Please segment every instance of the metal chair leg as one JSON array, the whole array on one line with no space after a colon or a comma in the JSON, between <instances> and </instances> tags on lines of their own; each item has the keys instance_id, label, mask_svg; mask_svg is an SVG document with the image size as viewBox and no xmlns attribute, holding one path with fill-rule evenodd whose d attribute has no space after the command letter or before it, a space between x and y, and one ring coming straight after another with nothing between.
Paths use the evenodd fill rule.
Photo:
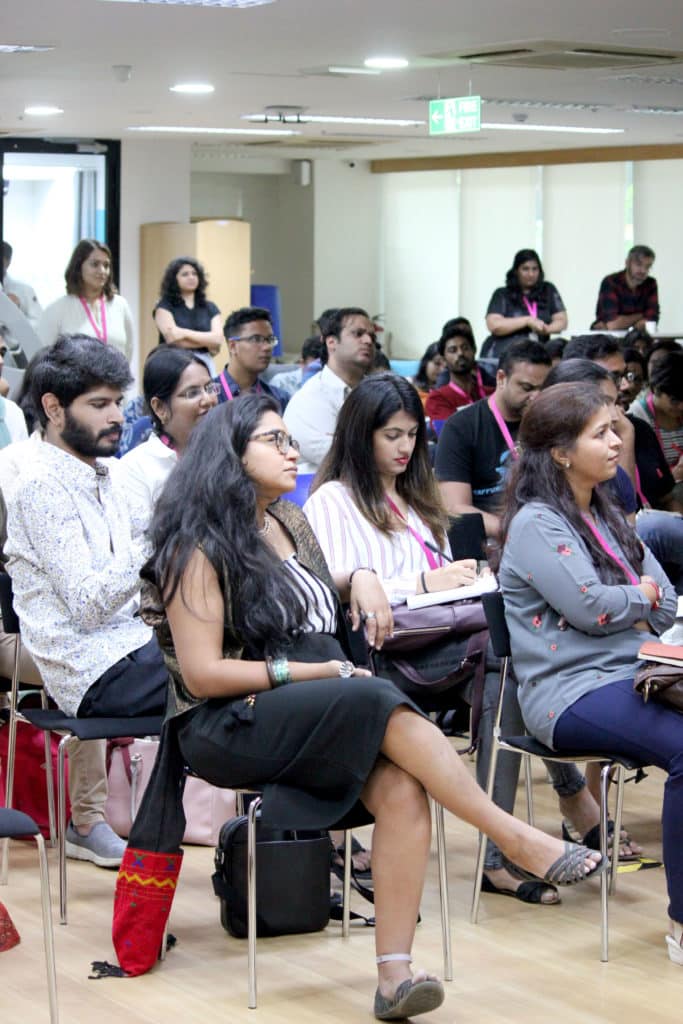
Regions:
<instances>
[{"instance_id":1,"label":"metal chair leg","mask_svg":"<svg viewBox=\"0 0 683 1024\"><path fill-rule=\"evenodd\" d=\"M604 859L609 856L608 845L608 821L609 817L608 802L608 796L611 765L603 764L601 771L600 802L600 845L601 855ZM608 872L603 871L600 878L601 926L601 961L607 963L609 950L608 919L608 895L609 885Z\"/></svg>"},{"instance_id":2,"label":"metal chair leg","mask_svg":"<svg viewBox=\"0 0 683 1024\"><path fill-rule=\"evenodd\" d=\"M436 823L437 849L439 874L439 880L444 968L444 980L453 981L453 973L450 922L450 914L445 836L444 809L440 803L434 801L434 808Z\"/></svg>"},{"instance_id":3,"label":"metal chair leg","mask_svg":"<svg viewBox=\"0 0 683 1024\"><path fill-rule=\"evenodd\" d=\"M50 837L50 845L54 848L57 843L57 833L55 809L54 794L54 782L52 766L52 758L51 735L50 731L44 731L45 764L46 782L46 789L48 808L48 814ZM48 710L49 702L47 694L44 688L41 688L41 706L42 710Z\"/></svg>"},{"instance_id":4,"label":"metal chair leg","mask_svg":"<svg viewBox=\"0 0 683 1024\"><path fill-rule=\"evenodd\" d=\"M248 932L248 1008L253 1009L257 1008L256 953L256 934L257 930L256 911L256 820L257 812L261 804L261 798L257 797L251 801L248 811L247 846Z\"/></svg>"},{"instance_id":5,"label":"metal chair leg","mask_svg":"<svg viewBox=\"0 0 683 1024\"><path fill-rule=\"evenodd\" d=\"M16 749L17 726L18 683L19 673L20 641L18 635L14 637L14 660L12 682L10 694L8 746L6 770L5 799L5 807L12 808ZM9 848L9 839L3 839L2 844L2 854L0 860L0 885L6 885L8 878Z\"/></svg>"},{"instance_id":6,"label":"metal chair leg","mask_svg":"<svg viewBox=\"0 0 683 1024\"><path fill-rule=\"evenodd\" d=\"M532 765L532 758L525 754L523 757L524 764L525 786L527 809L527 819L530 826L534 827L535 823L533 792Z\"/></svg>"},{"instance_id":7,"label":"metal chair leg","mask_svg":"<svg viewBox=\"0 0 683 1024\"><path fill-rule=\"evenodd\" d=\"M54 943L48 867L45 845L42 835L39 833L34 836L38 850L40 870L42 918L43 924L44 942L50 1015L50 1024L58 1024L59 1017L58 1010Z\"/></svg>"},{"instance_id":8,"label":"metal chair leg","mask_svg":"<svg viewBox=\"0 0 683 1024\"><path fill-rule=\"evenodd\" d=\"M614 835L612 847L612 856L611 860L609 894L613 896L616 891L620 845L619 839L621 831L624 796L625 771L622 765L615 765L614 770L617 786L616 801L614 819Z\"/></svg>"},{"instance_id":9,"label":"metal chair leg","mask_svg":"<svg viewBox=\"0 0 683 1024\"><path fill-rule=\"evenodd\" d=\"M352 856L352 833L350 829L344 831L344 854L343 877L342 908L342 938L348 938L350 934L350 902L351 880Z\"/></svg>"},{"instance_id":10,"label":"metal chair leg","mask_svg":"<svg viewBox=\"0 0 683 1024\"><path fill-rule=\"evenodd\" d=\"M71 737L67 735L60 740L58 751L58 837L59 859L59 884L60 922L63 926L67 924L67 890L66 867L66 794L65 771L66 745ZM49 732L45 735L49 737Z\"/></svg>"}]
</instances>

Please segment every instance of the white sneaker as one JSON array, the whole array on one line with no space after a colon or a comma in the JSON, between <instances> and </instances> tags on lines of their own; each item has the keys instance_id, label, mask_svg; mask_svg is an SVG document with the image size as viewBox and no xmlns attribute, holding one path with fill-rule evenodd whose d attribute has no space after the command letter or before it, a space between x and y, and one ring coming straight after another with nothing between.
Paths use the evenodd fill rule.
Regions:
<instances>
[{"instance_id":1,"label":"white sneaker","mask_svg":"<svg viewBox=\"0 0 683 1024\"><path fill-rule=\"evenodd\" d=\"M670 960L677 965L683 965L683 925L670 919L671 933L666 935L666 941Z\"/></svg>"},{"instance_id":2,"label":"white sneaker","mask_svg":"<svg viewBox=\"0 0 683 1024\"><path fill-rule=\"evenodd\" d=\"M117 835L106 822L100 821L95 824L87 836L83 836L78 833L70 821L67 828L65 840L65 849L67 858L89 861L100 867L111 868L119 868L127 843Z\"/></svg>"}]
</instances>

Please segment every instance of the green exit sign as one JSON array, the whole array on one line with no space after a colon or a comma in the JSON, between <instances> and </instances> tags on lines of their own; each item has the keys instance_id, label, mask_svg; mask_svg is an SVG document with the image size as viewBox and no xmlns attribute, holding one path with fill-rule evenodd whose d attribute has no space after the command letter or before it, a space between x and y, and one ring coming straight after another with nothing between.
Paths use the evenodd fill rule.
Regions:
<instances>
[{"instance_id":1,"label":"green exit sign","mask_svg":"<svg viewBox=\"0 0 683 1024\"><path fill-rule=\"evenodd\" d=\"M461 97L431 100L429 104L429 135L439 135L481 131L481 96L466 96Z\"/></svg>"}]
</instances>

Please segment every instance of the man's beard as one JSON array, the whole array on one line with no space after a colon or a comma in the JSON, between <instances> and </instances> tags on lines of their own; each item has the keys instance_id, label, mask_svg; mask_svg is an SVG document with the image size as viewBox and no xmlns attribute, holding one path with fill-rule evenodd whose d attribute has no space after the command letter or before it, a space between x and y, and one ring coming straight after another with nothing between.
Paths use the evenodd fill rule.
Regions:
<instances>
[{"instance_id":1,"label":"man's beard","mask_svg":"<svg viewBox=\"0 0 683 1024\"><path fill-rule=\"evenodd\" d=\"M95 435L70 413L70 409L66 408L64 425L61 435L62 441L78 454L87 457L105 457L114 456L118 450L121 437L121 427L112 427Z\"/></svg>"}]
</instances>

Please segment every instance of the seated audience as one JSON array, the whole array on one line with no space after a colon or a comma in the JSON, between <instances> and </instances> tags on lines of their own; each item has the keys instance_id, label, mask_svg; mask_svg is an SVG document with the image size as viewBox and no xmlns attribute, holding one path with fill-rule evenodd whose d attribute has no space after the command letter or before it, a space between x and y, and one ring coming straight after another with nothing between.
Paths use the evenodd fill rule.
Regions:
<instances>
[{"instance_id":1,"label":"seated audience","mask_svg":"<svg viewBox=\"0 0 683 1024\"><path fill-rule=\"evenodd\" d=\"M671 930L667 943L672 961L683 965L683 717L656 701L645 702L632 686L639 648L645 639L668 628L674 620L677 596L659 565L611 503L601 485L615 475L621 441L611 429L613 409L600 390L581 383L558 384L542 392L522 420L519 436L523 451L510 476L503 530L504 546L500 575L522 710L528 731L555 750L603 751L659 767L669 773L663 807L663 852L670 905Z\"/></svg>"},{"instance_id":2,"label":"seated audience","mask_svg":"<svg viewBox=\"0 0 683 1024\"><path fill-rule=\"evenodd\" d=\"M374 677L350 663L345 624L333 578L303 514L294 503L277 500L295 487L297 452L272 398L252 395L216 409L198 426L158 502L152 525L153 555L144 572L156 585L143 600L143 614L154 621L171 670L170 710L162 744L176 742L183 761L203 777L224 786L254 786L263 790L263 822L276 827L320 828L375 819L373 863L378 981L374 1010L377 1019L399 1019L436 1008L445 998L441 982L424 972L410 972L411 950L431 838L427 794L493 837L507 856L540 877L550 873L560 882L574 882L603 869L597 853L550 838L497 809L474 782L446 737L389 681ZM342 597L350 599L355 625L377 592L370 573L359 573L343 582ZM177 801L181 793L173 777L168 781Z\"/></svg>"},{"instance_id":3,"label":"seated audience","mask_svg":"<svg viewBox=\"0 0 683 1024\"><path fill-rule=\"evenodd\" d=\"M416 373L413 379L413 383L417 390L424 407L427 398L430 392L438 386L437 382L440 375L446 366L445 361L439 350L441 342L437 341L428 345L421 359Z\"/></svg>"},{"instance_id":4,"label":"seated audience","mask_svg":"<svg viewBox=\"0 0 683 1024\"><path fill-rule=\"evenodd\" d=\"M655 259L655 253L650 247L643 245L635 245L628 252L625 263L625 269L606 276L601 283L596 308L596 318L591 328L597 330L624 330L634 326L643 330L648 322L658 322L660 315L657 281L649 274Z\"/></svg>"},{"instance_id":5,"label":"seated audience","mask_svg":"<svg viewBox=\"0 0 683 1024\"><path fill-rule=\"evenodd\" d=\"M321 360L323 367L321 373L308 380L292 398L284 414L284 418L288 428L297 438L301 452L300 473L314 473L330 446L339 410L348 394L372 368L376 352L376 334L374 325L365 310L358 307L346 307L327 311L319 319L323 341Z\"/></svg>"},{"instance_id":6,"label":"seated audience","mask_svg":"<svg viewBox=\"0 0 683 1024\"><path fill-rule=\"evenodd\" d=\"M0 450L16 442L25 441L28 436L25 419L20 408L15 402L0 393ZM0 378L4 364L4 359L8 349L4 339L0 334Z\"/></svg>"},{"instance_id":7,"label":"seated audience","mask_svg":"<svg viewBox=\"0 0 683 1024\"><path fill-rule=\"evenodd\" d=\"M146 405L150 412L152 423L152 432L148 439L123 456L119 464L119 479L126 492L132 495L145 510L149 519L159 494L177 460L184 451L192 431L197 423L216 403L217 386L211 379L204 360L191 350L165 345L152 351L146 361L143 374L143 390Z\"/></svg>"},{"instance_id":8,"label":"seated audience","mask_svg":"<svg viewBox=\"0 0 683 1024\"><path fill-rule=\"evenodd\" d=\"M308 337L302 347L299 365L297 369L276 373L270 379L271 385L282 391L290 398L302 385L309 378L321 370L320 356L322 349L322 341L319 335Z\"/></svg>"},{"instance_id":9,"label":"seated audience","mask_svg":"<svg viewBox=\"0 0 683 1024\"><path fill-rule=\"evenodd\" d=\"M225 321L224 334L229 349L229 362L215 379L218 386L218 403L232 400L242 393L250 391L261 393L274 397L284 411L288 398L286 394L265 381L261 375L269 366L273 349L278 341L273 333L271 314L267 309L258 307L243 307L232 312Z\"/></svg>"},{"instance_id":10,"label":"seated audience","mask_svg":"<svg viewBox=\"0 0 683 1024\"><path fill-rule=\"evenodd\" d=\"M40 317L36 330L44 345L52 345L62 334L84 334L122 351L129 363L133 353L134 323L128 303L117 291L112 278L112 254L107 245L94 239L83 239L75 247L65 271L66 295L47 306Z\"/></svg>"},{"instance_id":11,"label":"seated audience","mask_svg":"<svg viewBox=\"0 0 683 1024\"><path fill-rule=\"evenodd\" d=\"M654 364L650 363L649 391L637 399L630 407L630 413L648 423L654 431L665 459L677 484L683 481L683 349L676 352L667 353L658 358Z\"/></svg>"},{"instance_id":12,"label":"seated audience","mask_svg":"<svg viewBox=\"0 0 683 1024\"><path fill-rule=\"evenodd\" d=\"M105 821L105 808L107 792L106 740L84 741L73 738L67 742L68 766L68 784L73 828L88 840L78 847L67 842L66 849L67 856L90 861L100 867L110 868L119 866L125 843L107 827L94 828ZM27 440L15 443L0 451L0 563L5 564L4 548L6 539L6 506L11 500L23 472L32 465L34 454L42 441L42 434L30 401L30 390L34 367L41 361L46 350L42 349L32 358L25 371L19 403L32 436ZM38 669L26 646L22 642L19 666L19 682L30 687L43 687L43 681ZM11 678L14 668L14 634L5 633L0 618L0 675Z\"/></svg>"},{"instance_id":13,"label":"seated audience","mask_svg":"<svg viewBox=\"0 0 683 1024\"><path fill-rule=\"evenodd\" d=\"M149 628L134 613L140 584L139 571L146 553L143 525L103 459L117 451L122 428L121 399L131 377L125 357L114 347L91 339L62 337L35 363L30 394L43 434L8 501L6 553L24 642L49 693L64 713L81 716L124 716L163 713L168 672ZM103 820L98 820L87 835L71 821L66 838L69 855L91 860L93 851L105 859L120 857L122 844Z\"/></svg>"},{"instance_id":14,"label":"seated audience","mask_svg":"<svg viewBox=\"0 0 683 1024\"><path fill-rule=\"evenodd\" d=\"M392 628L392 609L416 593L447 590L474 582L477 562L473 559L452 561L446 531L448 520L435 484L427 455L424 416L414 387L400 377L388 374L363 380L342 406L331 448L319 470L304 509L335 580L339 585L362 574L373 598L364 604L367 624L377 629L375 667L428 710L424 688L413 684L382 650L382 636ZM512 896L529 903L558 903L557 889L539 880L520 882L507 868L500 850L491 842L487 846L485 891ZM574 766L552 766L565 813L587 833L599 820L599 809L584 788L584 781ZM441 679L449 669L456 669L466 656L468 640L452 635L422 651L404 655L424 678ZM483 696L476 773L482 788L486 787L498 690L498 664L490 653ZM493 800L509 812L513 812L520 758L513 756L500 759ZM505 728L523 728L513 692L505 712ZM465 680L457 686L462 697L470 700Z\"/></svg>"},{"instance_id":15,"label":"seated audience","mask_svg":"<svg viewBox=\"0 0 683 1024\"><path fill-rule=\"evenodd\" d=\"M445 329L439 341L439 352L445 363L449 373L448 383L431 391L426 400L425 407L426 414L434 421L444 421L458 409L488 396L494 389L485 384L476 362L476 345L471 331L464 325L457 325Z\"/></svg>"},{"instance_id":16,"label":"seated audience","mask_svg":"<svg viewBox=\"0 0 683 1024\"><path fill-rule=\"evenodd\" d=\"M192 350L201 357L213 377L215 373L212 357L218 353L223 340L221 314L217 305L206 298L207 278L202 264L192 257L180 257L171 261L164 272L160 288L160 298L154 310L154 319L159 331L159 344L169 344Z\"/></svg>"},{"instance_id":17,"label":"seated audience","mask_svg":"<svg viewBox=\"0 0 683 1024\"><path fill-rule=\"evenodd\" d=\"M481 511L487 536L497 539L500 527L499 516L505 477L511 461L516 457L515 440L522 414L538 393L550 369L551 361L544 345L537 341L521 340L512 343L501 359L496 376L496 389L490 397L465 407L447 421L440 435L436 453L435 470L444 505L451 515Z\"/></svg>"},{"instance_id":18,"label":"seated audience","mask_svg":"<svg viewBox=\"0 0 683 1024\"><path fill-rule=\"evenodd\" d=\"M487 308L486 323L490 336L486 340L482 349L482 357L500 358L512 341L527 338L544 341L553 333L561 333L567 328L568 320L564 305L557 289L551 282L545 280L542 264L536 251L532 249L522 249L515 254L512 267L507 273L505 286L495 290Z\"/></svg>"},{"instance_id":19,"label":"seated audience","mask_svg":"<svg viewBox=\"0 0 683 1024\"><path fill-rule=\"evenodd\" d=\"M647 361L644 355L636 348L624 348L623 353L625 368L619 387L618 405L627 412L629 408L647 384Z\"/></svg>"},{"instance_id":20,"label":"seated audience","mask_svg":"<svg viewBox=\"0 0 683 1024\"><path fill-rule=\"evenodd\" d=\"M674 339L662 339L655 342L652 346L647 356L647 363L648 379L650 375L653 367L665 354L683 351L681 343Z\"/></svg>"},{"instance_id":21,"label":"seated audience","mask_svg":"<svg viewBox=\"0 0 683 1024\"><path fill-rule=\"evenodd\" d=\"M561 361L564 356L565 349L567 344L567 339L560 337L551 338L546 341L546 348L551 358L553 367Z\"/></svg>"},{"instance_id":22,"label":"seated audience","mask_svg":"<svg viewBox=\"0 0 683 1024\"><path fill-rule=\"evenodd\" d=\"M8 272L12 260L13 248L8 242L2 241L2 288L10 299L15 303L34 328L42 312L42 309L32 285L16 279Z\"/></svg>"}]
</instances>

